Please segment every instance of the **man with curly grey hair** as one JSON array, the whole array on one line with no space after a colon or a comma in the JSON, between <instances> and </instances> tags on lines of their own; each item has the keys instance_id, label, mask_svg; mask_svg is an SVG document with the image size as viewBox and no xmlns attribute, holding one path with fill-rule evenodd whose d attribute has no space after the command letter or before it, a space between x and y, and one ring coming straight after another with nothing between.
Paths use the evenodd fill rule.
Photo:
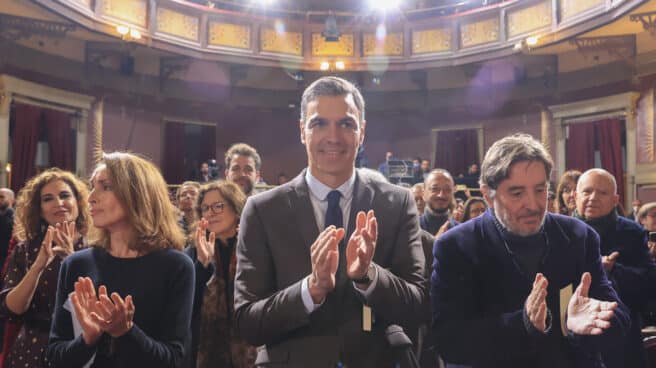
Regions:
<instances>
[{"instance_id":1,"label":"man with curly grey hair","mask_svg":"<svg viewBox=\"0 0 656 368\"><path fill-rule=\"evenodd\" d=\"M481 191L490 208L485 214L458 226L439 237L433 250L434 258L431 287L434 332L439 350L446 362L478 367L603 367L600 351L620 344L629 324L628 312L609 282L601 265L598 235L590 228L576 219L547 213L548 180L553 166L551 157L541 144L530 136L521 134L506 137L494 143L488 151L482 164L480 177ZM603 362L608 367L622 366Z\"/></svg>"}]
</instances>

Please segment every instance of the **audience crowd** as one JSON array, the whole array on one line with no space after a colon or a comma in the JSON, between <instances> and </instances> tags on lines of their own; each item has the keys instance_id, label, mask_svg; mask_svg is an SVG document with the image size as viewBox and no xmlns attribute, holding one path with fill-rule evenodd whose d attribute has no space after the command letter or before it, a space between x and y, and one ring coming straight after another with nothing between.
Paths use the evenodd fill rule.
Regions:
<instances>
[{"instance_id":1,"label":"audience crowd","mask_svg":"<svg viewBox=\"0 0 656 368\"><path fill-rule=\"evenodd\" d=\"M424 159L398 160L390 150L377 170L355 168L355 160L369 126L365 118L365 102L355 85L337 77L324 77L311 84L302 95L299 132L307 154L307 167L294 178L280 172L275 188L261 181L262 159L254 147L240 142L227 149L220 171L215 161L202 163L190 181L168 186L155 165L139 155L121 152L105 153L88 180L53 167L30 179L17 194L0 187L0 259L4 263L0 301L3 335L0 367L269 367L647 367L651 363L643 344L645 327L656 320L656 202L642 203L636 198L627 217L621 213L616 178L602 168L565 171L552 192L552 159L544 147L529 135L517 134L500 139L489 148L481 164L472 163L464 173L451 173Z\"/></svg>"}]
</instances>

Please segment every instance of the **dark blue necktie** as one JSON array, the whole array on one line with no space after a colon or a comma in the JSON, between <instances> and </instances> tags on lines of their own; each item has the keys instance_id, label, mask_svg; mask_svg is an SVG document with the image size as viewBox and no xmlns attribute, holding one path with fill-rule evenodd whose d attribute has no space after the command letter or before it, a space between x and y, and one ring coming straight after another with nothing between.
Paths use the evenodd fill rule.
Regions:
<instances>
[{"instance_id":1,"label":"dark blue necktie","mask_svg":"<svg viewBox=\"0 0 656 368\"><path fill-rule=\"evenodd\" d=\"M337 190L333 190L327 195L328 205L325 217L325 228L330 227L328 226L333 225L337 228L343 227L343 223L342 212L339 202L341 197L341 193Z\"/></svg>"}]
</instances>

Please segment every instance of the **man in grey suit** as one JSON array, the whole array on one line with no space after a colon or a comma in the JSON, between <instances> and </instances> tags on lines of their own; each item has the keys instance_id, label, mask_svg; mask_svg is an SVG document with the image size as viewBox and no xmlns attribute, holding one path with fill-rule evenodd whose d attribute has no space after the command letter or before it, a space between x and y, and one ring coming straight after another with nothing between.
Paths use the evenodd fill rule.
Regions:
<instances>
[{"instance_id":1,"label":"man in grey suit","mask_svg":"<svg viewBox=\"0 0 656 368\"><path fill-rule=\"evenodd\" d=\"M273 367L391 367L394 362L383 331L390 324L397 324L411 328L419 323L428 306L424 272L425 259L421 243L416 206L408 190L359 174L354 165L356 153L365 135L364 102L358 89L349 82L337 77L323 77L305 89L301 103L300 136L308 155L308 168L291 182L250 198L242 213L237 248L237 271L235 281L235 326L239 334L252 344L259 345L256 366Z\"/></svg>"}]
</instances>

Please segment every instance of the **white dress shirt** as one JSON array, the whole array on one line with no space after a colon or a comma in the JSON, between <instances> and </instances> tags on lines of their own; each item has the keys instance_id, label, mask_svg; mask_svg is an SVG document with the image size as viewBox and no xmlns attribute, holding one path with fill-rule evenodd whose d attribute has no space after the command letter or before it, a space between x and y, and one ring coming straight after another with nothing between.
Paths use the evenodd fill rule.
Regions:
<instances>
[{"instance_id":1,"label":"white dress shirt","mask_svg":"<svg viewBox=\"0 0 656 368\"><path fill-rule=\"evenodd\" d=\"M343 225L345 232L348 226L356 175L355 169L349 179L337 188L332 188L322 183L311 174L310 167L306 172L305 179L309 189L309 194L319 232L322 232L325 228L325 216L328 206L328 201L327 196L332 190L336 190L341 193L340 202L340 207L342 211ZM322 304L314 304L309 291L309 281L310 277L308 275L302 283L302 299L307 312L310 313L317 309ZM359 292L366 298L370 295L371 291L375 285L377 280L377 272L366 290L361 290L354 285L355 290ZM349 239L344 239L346 245Z\"/></svg>"}]
</instances>

